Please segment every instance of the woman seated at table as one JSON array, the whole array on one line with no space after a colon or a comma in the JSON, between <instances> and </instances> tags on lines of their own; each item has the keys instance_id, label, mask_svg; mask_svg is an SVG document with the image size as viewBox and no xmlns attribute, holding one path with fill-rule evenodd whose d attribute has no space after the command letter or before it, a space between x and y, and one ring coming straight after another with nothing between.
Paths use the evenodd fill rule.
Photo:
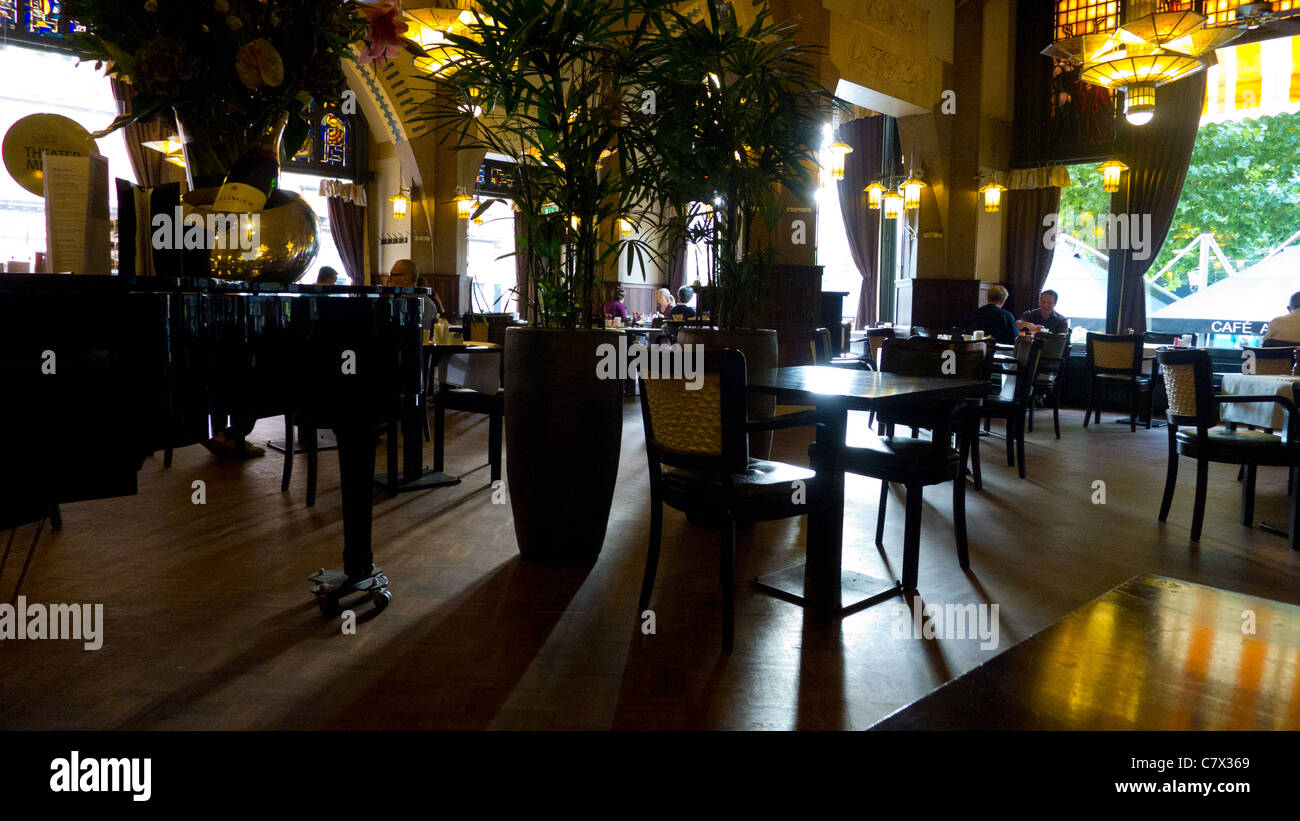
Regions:
<instances>
[{"instance_id":1,"label":"woman seated at table","mask_svg":"<svg viewBox=\"0 0 1300 821\"><path fill-rule=\"evenodd\" d=\"M659 288L656 294L656 312L662 316L667 317L675 303L673 296L668 288Z\"/></svg>"},{"instance_id":2,"label":"woman seated at table","mask_svg":"<svg viewBox=\"0 0 1300 821\"><path fill-rule=\"evenodd\" d=\"M614 290L613 298L606 302L603 307L603 312L606 317L616 317L626 321L629 315L626 305L623 301L624 297L624 290L621 285L617 285Z\"/></svg>"}]
</instances>

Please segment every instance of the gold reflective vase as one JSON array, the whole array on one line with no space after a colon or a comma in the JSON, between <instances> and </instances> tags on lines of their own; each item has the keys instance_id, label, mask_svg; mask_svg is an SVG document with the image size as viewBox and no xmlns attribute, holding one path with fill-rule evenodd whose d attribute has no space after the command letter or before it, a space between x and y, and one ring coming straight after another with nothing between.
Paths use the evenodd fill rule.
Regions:
<instances>
[{"instance_id":1,"label":"gold reflective vase","mask_svg":"<svg viewBox=\"0 0 1300 821\"><path fill-rule=\"evenodd\" d=\"M208 276L223 279L272 282L288 284L296 281L308 270L319 250L317 218L312 208L296 193L278 189L272 192L264 210L255 214L239 215L212 211L209 206L215 201L219 188L211 187L189 192L182 197L184 219L187 225L201 219L208 237L216 236L218 241L207 244ZM186 276L199 276L199 271L191 272L187 256Z\"/></svg>"}]
</instances>

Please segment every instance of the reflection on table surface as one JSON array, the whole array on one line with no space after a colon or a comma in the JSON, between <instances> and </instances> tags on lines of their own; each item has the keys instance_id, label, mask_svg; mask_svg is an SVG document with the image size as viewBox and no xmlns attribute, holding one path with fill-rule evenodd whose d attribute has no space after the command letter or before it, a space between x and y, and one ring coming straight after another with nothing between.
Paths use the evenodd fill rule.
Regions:
<instances>
[{"instance_id":1,"label":"reflection on table surface","mask_svg":"<svg viewBox=\"0 0 1300 821\"><path fill-rule=\"evenodd\" d=\"M1216 729L1300 729L1300 606L1153 575L1139 575L1076 610L1058 622L876 725L877 729L1211 730Z\"/></svg>"}]
</instances>

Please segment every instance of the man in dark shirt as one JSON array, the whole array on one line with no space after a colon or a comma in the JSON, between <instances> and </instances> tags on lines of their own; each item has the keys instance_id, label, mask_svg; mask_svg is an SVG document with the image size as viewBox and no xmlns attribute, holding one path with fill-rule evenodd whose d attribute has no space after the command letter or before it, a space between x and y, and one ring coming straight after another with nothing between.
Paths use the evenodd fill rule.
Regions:
<instances>
[{"instance_id":1,"label":"man in dark shirt","mask_svg":"<svg viewBox=\"0 0 1300 821\"><path fill-rule=\"evenodd\" d=\"M989 288L987 295L987 303L975 311L966 322L966 329L973 331L982 331L1000 343L1014 343L1018 335L1017 323L1013 315L1002 307L1008 296L1008 291L1003 286L995 285Z\"/></svg>"},{"instance_id":2,"label":"man in dark shirt","mask_svg":"<svg viewBox=\"0 0 1300 821\"><path fill-rule=\"evenodd\" d=\"M1045 290L1039 295L1039 309L1025 312L1017 323L1018 327L1026 329L1032 333L1036 333L1041 330L1046 330L1055 334L1063 334L1069 330L1069 319L1054 311L1058 296L1054 290Z\"/></svg>"},{"instance_id":3,"label":"man in dark shirt","mask_svg":"<svg viewBox=\"0 0 1300 821\"><path fill-rule=\"evenodd\" d=\"M684 286L679 289L677 304L670 309L669 318L674 320L681 321L694 318L697 312L688 304L694 295L693 289L688 286Z\"/></svg>"}]
</instances>

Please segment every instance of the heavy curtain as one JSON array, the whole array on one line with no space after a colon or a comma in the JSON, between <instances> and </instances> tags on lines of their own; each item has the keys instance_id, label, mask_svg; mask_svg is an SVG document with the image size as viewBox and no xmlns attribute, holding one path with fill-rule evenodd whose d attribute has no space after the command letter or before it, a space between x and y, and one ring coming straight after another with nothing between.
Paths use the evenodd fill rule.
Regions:
<instances>
[{"instance_id":1,"label":"heavy curtain","mask_svg":"<svg viewBox=\"0 0 1300 821\"><path fill-rule=\"evenodd\" d=\"M1054 186L1005 191L1004 252L1007 287L1010 292L1006 308L1018 317L1024 312L1037 308L1037 299L1049 272L1053 254L1044 241L1045 231L1044 218L1059 211L1061 188Z\"/></svg>"},{"instance_id":2,"label":"heavy curtain","mask_svg":"<svg viewBox=\"0 0 1300 821\"><path fill-rule=\"evenodd\" d=\"M172 131L160 120L156 119L147 123L134 123L122 129L130 165L139 186L146 188L154 188L168 181L167 164L163 154L143 146L143 142L161 140L170 135ZM134 94L132 86L115 78L110 78L112 92L116 102L119 115L130 113Z\"/></svg>"},{"instance_id":3,"label":"heavy curtain","mask_svg":"<svg viewBox=\"0 0 1300 821\"><path fill-rule=\"evenodd\" d=\"M881 174L885 116L872 116L854 120L839 127L839 139L854 149L845 158L845 175L839 186L839 198L843 222L852 258L862 278L862 283L856 312L855 327L859 329L869 326L877 320L878 302L876 294L879 277L879 260L880 228L879 211L872 211L867 206L863 189Z\"/></svg>"},{"instance_id":4,"label":"heavy curtain","mask_svg":"<svg viewBox=\"0 0 1300 821\"><path fill-rule=\"evenodd\" d=\"M327 207L331 233L348 277L352 284L364 284L365 233L366 229L366 194L364 186L326 179L320 183L319 194L327 198Z\"/></svg>"},{"instance_id":5,"label":"heavy curtain","mask_svg":"<svg viewBox=\"0 0 1300 821\"><path fill-rule=\"evenodd\" d=\"M1194 75L1158 88L1155 116L1147 125L1129 128L1126 162L1130 168L1112 202L1125 205L1121 212L1129 216L1131 231L1134 221L1145 231L1145 216L1150 215L1151 235L1147 241L1145 259L1135 259L1132 241L1127 249L1111 249L1110 266L1119 265L1122 279L1117 328L1122 332L1130 327L1139 332L1147 329L1145 276L1159 252L1167 235L1180 197L1198 132L1206 88L1205 71Z\"/></svg>"},{"instance_id":6,"label":"heavy curtain","mask_svg":"<svg viewBox=\"0 0 1300 821\"><path fill-rule=\"evenodd\" d=\"M670 231L669 236L674 238L675 246L667 256L667 286L675 300L679 289L686 284L686 267L688 247L684 237L677 231Z\"/></svg>"}]
</instances>

